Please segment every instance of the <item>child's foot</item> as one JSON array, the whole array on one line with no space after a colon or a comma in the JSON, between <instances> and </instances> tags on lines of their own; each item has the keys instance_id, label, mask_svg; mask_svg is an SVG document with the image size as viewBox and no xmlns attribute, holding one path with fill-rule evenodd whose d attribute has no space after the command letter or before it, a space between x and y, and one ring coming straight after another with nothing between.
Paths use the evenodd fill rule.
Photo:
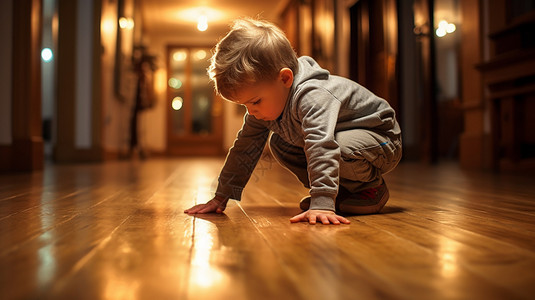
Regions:
<instances>
[{"instance_id":1,"label":"child's foot","mask_svg":"<svg viewBox=\"0 0 535 300\"><path fill-rule=\"evenodd\" d=\"M337 196L337 208L341 213L356 214L374 214L379 212L385 205L389 198L389 191L383 179L382 184L376 187L367 189L353 194L348 193Z\"/></svg>"},{"instance_id":2,"label":"child's foot","mask_svg":"<svg viewBox=\"0 0 535 300\"><path fill-rule=\"evenodd\" d=\"M356 214L371 214L378 213L385 205L389 198L389 192L385 182L383 180L381 185L377 187L367 189L353 194L341 189L339 194L336 199L336 210L343 213ZM304 211L309 209L311 197L307 196L300 201L300 208Z\"/></svg>"}]
</instances>

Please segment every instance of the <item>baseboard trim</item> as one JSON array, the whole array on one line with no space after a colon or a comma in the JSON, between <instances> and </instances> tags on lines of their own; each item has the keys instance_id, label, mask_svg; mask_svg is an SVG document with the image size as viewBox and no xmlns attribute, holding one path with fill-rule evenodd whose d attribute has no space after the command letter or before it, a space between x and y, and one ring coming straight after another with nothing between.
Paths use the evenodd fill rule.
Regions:
<instances>
[{"instance_id":1,"label":"baseboard trim","mask_svg":"<svg viewBox=\"0 0 535 300\"><path fill-rule=\"evenodd\" d=\"M7 172L15 171L17 172L38 171L43 169L44 165L44 143L41 137L35 137L30 139L15 139L11 145L0 145L0 171Z\"/></svg>"},{"instance_id":2,"label":"baseboard trim","mask_svg":"<svg viewBox=\"0 0 535 300\"><path fill-rule=\"evenodd\" d=\"M12 169L12 156L11 158L12 152L12 146L10 145L0 145L0 172L4 172L11 171Z\"/></svg>"},{"instance_id":3,"label":"baseboard trim","mask_svg":"<svg viewBox=\"0 0 535 300\"><path fill-rule=\"evenodd\" d=\"M100 162L104 161L106 154L104 150L100 147L87 149L78 149L64 146L60 147L56 146L53 152L54 161L57 163L83 163Z\"/></svg>"}]
</instances>

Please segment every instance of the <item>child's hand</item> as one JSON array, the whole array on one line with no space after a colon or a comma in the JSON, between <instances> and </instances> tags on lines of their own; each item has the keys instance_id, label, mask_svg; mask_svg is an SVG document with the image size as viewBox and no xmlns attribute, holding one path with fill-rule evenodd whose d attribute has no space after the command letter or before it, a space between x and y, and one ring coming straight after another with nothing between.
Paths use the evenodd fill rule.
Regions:
<instances>
[{"instance_id":1,"label":"child's hand","mask_svg":"<svg viewBox=\"0 0 535 300\"><path fill-rule=\"evenodd\" d=\"M298 222L307 221L311 224L316 224L317 220L326 225L331 224L338 225L342 223L345 224L349 224L350 221L343 217L335 214L334 212L326 210L308 210L290 219L290 222L294 223Z\"/></svg>"},{"instance_id":2,"label":"child's hand","mask_svg":"<svg viewBox=\"0 0 535 300\"><path fill-rule=\"evenodd\" d=\"M228 201L229 200L216 196L215 197L206 203L204 204L199 204L185 210L184 213L190 214L194 214L198 213L202 214L207 213L211 213L215 212L218 213L222 213L225 209Z\"/></svg>"}]
</instances>

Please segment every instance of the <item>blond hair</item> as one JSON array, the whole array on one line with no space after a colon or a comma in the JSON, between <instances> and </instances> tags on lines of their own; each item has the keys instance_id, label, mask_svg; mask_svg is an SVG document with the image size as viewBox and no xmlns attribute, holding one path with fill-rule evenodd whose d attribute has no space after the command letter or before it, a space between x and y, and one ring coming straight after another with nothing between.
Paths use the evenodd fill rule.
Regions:
<instances>
[{"instance_id":1,"label":"blond hair","mask_svg":"<svg viewBox=\"0 0 535 300\"><path fill-rule=\"evenodd\" d=\"M261 20L245 19L235 21L231 30L216 46L208 72L210 79L214 81L216 92L223 97L230 100L239 88L262 81L275 79L282 68L289 68L296 74L298 66L297 57L290 43L281 29L269 22Z\"/></svg>"}]
</instances>

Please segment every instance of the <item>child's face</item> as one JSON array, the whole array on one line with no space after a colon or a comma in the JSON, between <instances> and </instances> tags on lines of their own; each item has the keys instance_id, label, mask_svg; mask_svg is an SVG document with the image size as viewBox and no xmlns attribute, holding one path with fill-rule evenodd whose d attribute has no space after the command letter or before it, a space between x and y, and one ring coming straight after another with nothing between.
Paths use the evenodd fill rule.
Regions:
<instances>
[{"instance_id":1,"label":"child's face","mask_svg":"<svg viewBox=\"0 0 535 300\"><path fill-rule=\"evenodd\" d=\"M237 92L233 100L235 103L245 105L249 113L258 119L268 121L277 119L281 114L285 107L289 92L293 82L293 72L287 68L283 68L275 80L271 81L258 83L242 88Z\"/></svg>"}]
</instances>

